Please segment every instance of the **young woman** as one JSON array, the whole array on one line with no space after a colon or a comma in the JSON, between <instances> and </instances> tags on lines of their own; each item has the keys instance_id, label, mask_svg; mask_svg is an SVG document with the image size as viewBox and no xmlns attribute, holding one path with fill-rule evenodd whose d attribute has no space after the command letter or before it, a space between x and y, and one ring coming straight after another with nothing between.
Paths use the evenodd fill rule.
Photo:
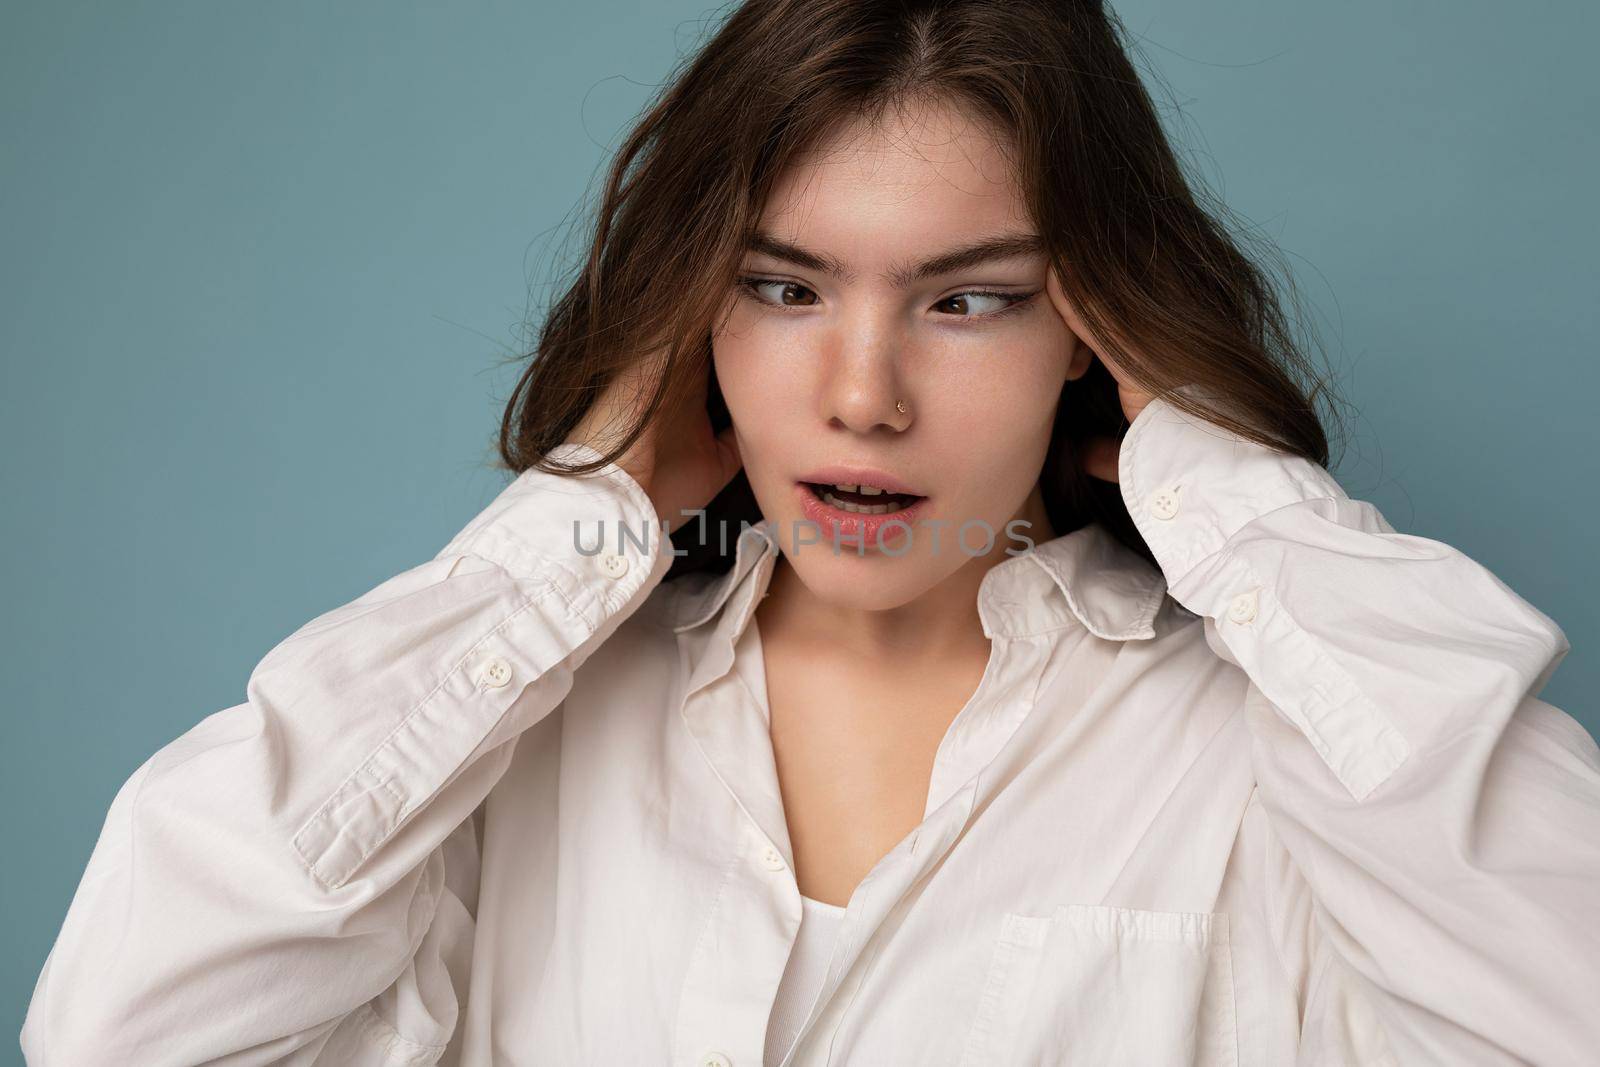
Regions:
<instances>
[{"instance_id":1,"label":"young woman","mask_svg":"<svg viewBox=\"0 0 1600 1067\"><path fill-rule=\"evenodd\" d=\"M1455 548L1396 530L1330 476L1317 396L1268 280L1188 188L1108 13L1092 2L747 2L679 75L620 153L585 268L554 309L503 425L502 454L517 478L434 557L306 624L263 657L241 704L210 716L141 765L120 792L36 990L21 1041L33 1064L782 1064L1385 1065L1591 1062L1600 1039L1600 750L1575 720L1536 696L1569 647L1560 627Z\"/></svg>"}]
</instances>

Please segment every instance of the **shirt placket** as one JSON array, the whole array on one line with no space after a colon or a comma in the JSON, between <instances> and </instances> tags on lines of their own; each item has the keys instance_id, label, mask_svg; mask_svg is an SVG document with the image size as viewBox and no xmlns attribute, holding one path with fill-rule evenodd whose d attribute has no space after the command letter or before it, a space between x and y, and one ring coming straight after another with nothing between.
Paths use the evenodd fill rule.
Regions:
<instances>
[{"instance_id":1,"label":"shirt placket","mask_svg":"<svg viewBox=\"0 0 1600 1067\"><path fill-rule=\"evenodd\" d=\"M961 837L977 807L984 769L1004 746L1031 710L1047 640L1017 640L1005 635L996 635L988 667L967 705L957 714L939 747L932 773L923 822L876 864L859 885L841 927L830 969L783 1067L822 1067L845 1053L831 1042L870 975L878 947L897 930L901 913L913 902L909 891L924 880Z\"/></svg>"},{"instance_id":2,"label":"shirt placket","mask_svg":"<svg viewBox=\"0 0 1600 1067\"><path fill-rule=\"evenodd\" d=\"M767 719L733 668L736 638L743 633L764 589L773 560L760 560L762 571L740 586L724 605L717 631L696 658L680 707L681 721L713 774L737 806L734 827L707 827L708 832L728 830L731 848L686 968L673 1037L673 1063L691 1067L761 1067L767 1020L801 920L801 907Z\"/></svg>"},{"instance_id":3,"label":"shirt placket","mask_svg":"<svg viewBox=\"0 0 1600 1067\"><path fill-rule=\"evenodd\" d=\"M735 642L745 631L765 582L757 580L740 589L725 606L727 628L712 643L691 675L680 715L717 779L734 799L739 815L732 852L686 971L675 1032L674 1062L692 1067L761 1067L770 1010L801 923L802 910L767 717L734 668ZM959 838L974 809L979 776L1030 712L1049 645L1048 635L1020 637L1004 631L1005 611L988 601L982 611L993 648L981 682L941 740L930 781L924 821L876 863L852 895L829 966L788 1062L826 1062L826 1041L806 1042L811 1031L828 1035L837 1028L869 972L875 935L892 936L895 911ZM821 1053L807 1051L808 1043L823 1045Z\"/></svg>"}]
</instances>

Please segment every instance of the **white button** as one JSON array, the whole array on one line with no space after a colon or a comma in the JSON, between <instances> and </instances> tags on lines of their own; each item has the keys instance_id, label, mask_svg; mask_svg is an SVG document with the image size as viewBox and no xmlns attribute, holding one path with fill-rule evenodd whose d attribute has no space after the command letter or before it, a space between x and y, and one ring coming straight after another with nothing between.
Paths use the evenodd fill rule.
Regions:
<instances>
[{"instance_id":1,"label":"white button","mask_svg":"<svg viewBox=\"0 0 1600 1067\"><path fill-rule=\"evenodd\" d=\"M512 676L512 668L508 661L500 657L495 657L484 663L479 673L479 680L484 685L497 688L503 686L509 682Z\"/></svg>"},{"instance_id":2,"label":"white button","mask_svg":"<svg viewBox=\"0 0 1600 1067\"><path fill-rule=\"evenodd\" d=\"M1167 520L1175 517L1179 510L1178 489L1174 486L1166 486L1155 491L1149 499L1149 509L1154 516L1160 519Z\"/></svg>"},{"instance_id":3,"label":"white button","mask_svg":"<svg viewBox=\"0 0 1600 1067\"><path fill-rule=\"evenodd\" d=\"M629 567L629 562L625 556L614 553L606 553L600 560L602 569L609 577L616 578L620 577L626 573Z\"/></svg>"},{"instance_id":4,"label":"white button","mask_svg":"<svg viewBox=\"0 0 1600 1067\"><path fill-rule=\"evenodd\" d=\"M763 851L763 861L768 869L778 871L786 869L786 864L780 853L769 844Z\"/></svg>"},{"instance_id":5,"label":"white button","mask_svg":"<svg viewBox=\"0 0 1600 1067\"><path fill-rule=\"evenodd\" d=\"M1252 621L1256 617L1258 603L1257 590L1253 589L1247 592L1239 594L1231 600L1228 610L1228 618L1236 623L1244 624Z\"/></svg>"},{"instance_id":6,"label":"white button","mask_svg":"<svg viewBox=\"0 0 1600 1067\"><path fill-rule=\"evenodd\" d=\"M697 1067L732 1067L732 1060L723 1053L716 1051L709 1051L704 1053L698 1062Z\"/></svg>"}]
</instances>

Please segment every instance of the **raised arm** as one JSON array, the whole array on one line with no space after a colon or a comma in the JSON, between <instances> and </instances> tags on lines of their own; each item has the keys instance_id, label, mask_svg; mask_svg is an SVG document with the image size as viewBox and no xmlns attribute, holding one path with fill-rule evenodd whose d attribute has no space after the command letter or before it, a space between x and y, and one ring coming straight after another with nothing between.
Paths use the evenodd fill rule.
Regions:
<instances>
[{"instance_id":1,"label":"raised arm","mask_svg":"<svg viewBox=\"0 0 1600 1067\"><path fill-rule=\"evenodd\" d=\"M508 767L515 739L559 706L581 664L656 589L673 559L649 494L614 463L589 478L527 470L432 559L307 623L266 654L249 676L246 702L213 714L150 757L120 788L38 983L21 1034L22 1050L33 1067L118 1064L431 1063L455 1029L458 993L435 953L418 953L448 897L446 839L473 813ZM558 448L557 458L596 455L584 444ZM618 553L619 526L648 543L643 551L627 538ZM586 555L604 527L604 551ZM446 914L464 918L462 902Z\"/></svg>"},{"instance_id":2,"label":"raised arm","mask_svg":"<svg viewBox=\"0 0 1600 1067\"><path fill-rule=\"evenodd\" d=\"M1600 1044L1600 750L1579 723L1537 696L1570 646L1561 629L1477 562L1440 541L1395 532L1371 504L1351 499L1321 466L1252 443L1156 399L1135 417L1118 454L1118 477L1125 504L1167 576L1172 597L1202 617L1210 646L1253 681L1247 714L1257 786L1247 818L1262 818L1283 861L1266 863L1286 970L1302 981L1302 1064L1591 1064Z\"/></svg>"}]
</instances>

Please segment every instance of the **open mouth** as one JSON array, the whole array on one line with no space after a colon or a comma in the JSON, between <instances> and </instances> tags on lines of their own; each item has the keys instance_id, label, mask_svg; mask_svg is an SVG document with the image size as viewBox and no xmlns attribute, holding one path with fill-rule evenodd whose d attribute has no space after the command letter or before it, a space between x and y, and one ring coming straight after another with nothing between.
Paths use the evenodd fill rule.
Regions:
<instances>
[{"instance_id":1,"label":"open mouth","mask_svg":"<svg viewBox=\"0 0 1600 1067\"><path fill-rule=\"evenodd\" d=\"M874 515L885 515L903 511L925 498L914 494L888 492L864 485L836 485L802 482L816 499L829 506L851 514Z\"/></svg>"}]
</instances>

